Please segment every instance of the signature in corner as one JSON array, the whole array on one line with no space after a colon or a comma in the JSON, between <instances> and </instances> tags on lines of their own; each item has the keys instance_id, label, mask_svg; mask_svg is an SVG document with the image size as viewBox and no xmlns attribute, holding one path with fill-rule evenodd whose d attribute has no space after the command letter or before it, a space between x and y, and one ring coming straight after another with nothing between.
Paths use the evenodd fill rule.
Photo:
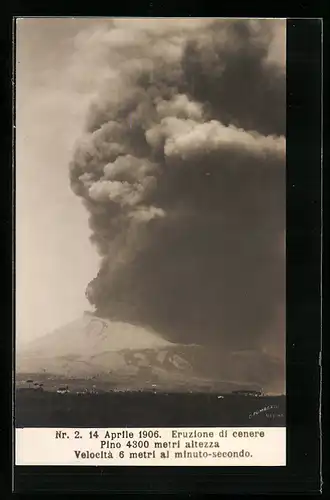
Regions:
<instances>
[{"instance_id":1,"label":"signature in corner","mask_svg":"<svg viewBox=\"0 0 330 500\"><path fill-rule=\"evenodd\" d=\"M260 409L256 410L248 415L250 419L264 412L266 412L272 409L278 409L279 407L279 405L267 405ZM267 417L267 414L266 415Z\"/></svg>"}]
</instances>

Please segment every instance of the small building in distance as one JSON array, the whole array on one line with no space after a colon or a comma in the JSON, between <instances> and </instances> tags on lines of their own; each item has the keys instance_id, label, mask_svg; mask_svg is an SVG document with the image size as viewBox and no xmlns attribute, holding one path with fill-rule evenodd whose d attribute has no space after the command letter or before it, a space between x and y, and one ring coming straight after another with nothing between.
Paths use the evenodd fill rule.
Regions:
<instances>
[{"instance_id":1,"label":"small building in distance","mask_svg":"<svg viewBox=\"0 0 330 500\"><path fill-rule=\"evenodd\" d=\"M66 394L70 392L68 386L61 386L57 389L57 393L60 394Z\"/></svg>"},{"instance_id":2,"label":"small building in distance","mask_svg":"<svg viewBox=\"0 0 330 500\"><path fill-rule=\"evenodd\" d=\"M235 390L237 391L233 391L232 394L238 396L245 396L256 397L260 397L263 395L262 391L250 390Z\"/></svg>"}]
</instances>

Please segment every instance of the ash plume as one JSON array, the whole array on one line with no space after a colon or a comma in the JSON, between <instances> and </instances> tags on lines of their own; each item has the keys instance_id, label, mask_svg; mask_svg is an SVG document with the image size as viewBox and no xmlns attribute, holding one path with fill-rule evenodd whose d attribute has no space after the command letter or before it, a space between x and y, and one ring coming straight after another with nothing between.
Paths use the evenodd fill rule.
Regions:
<instances>
[{"instance_id":1,"label":"ash plume","mask_svg":"<svg viewBox=\"0 0 330 500\"><path fill-rule=\"evenodd\" d=\"M87 288L87 297L101 316L152 327L171 341L221 347L225 349L267 349L268 345L283 341L283 325L278 326L278 310L284 305L284 256L279 244L285 230L285 64L273 49L281 20L226 20L132 19L111 21L81 40L83 50L90 50L106 69L99 95L91 104L84 133L77 145L70 168L71 187L81 197L90 214L91 237L102 257L99 273Z\"/></svg>"}]
</instances>

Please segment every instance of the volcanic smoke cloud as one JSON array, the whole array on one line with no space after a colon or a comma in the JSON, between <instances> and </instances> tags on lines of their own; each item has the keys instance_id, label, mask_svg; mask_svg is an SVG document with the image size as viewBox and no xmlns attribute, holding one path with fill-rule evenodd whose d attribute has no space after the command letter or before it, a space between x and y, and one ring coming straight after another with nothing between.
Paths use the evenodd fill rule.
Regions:
<instances>
[{"instance_id":1,"label":"volcanic smoke cloud","mask_svg":"<svg viewBox=\"0 0 330 500\"><path fill-rule=\"evenodd\" d=\"M272 355L283 356L284 340L284 263L283 241L285 226L285 63L272 55L280 20L226 20L132 19L109 21L85 39L86 48L93 48L104 65L104 79L98 98L91 103L85 133L77 145L70 169L72 189L83 201L89 212L92 237L102 257L100 272L88 286L86 294L101 316L151 327L173 342L196 343L222 349L267 349Z\"/></svg>"}]
</instances>

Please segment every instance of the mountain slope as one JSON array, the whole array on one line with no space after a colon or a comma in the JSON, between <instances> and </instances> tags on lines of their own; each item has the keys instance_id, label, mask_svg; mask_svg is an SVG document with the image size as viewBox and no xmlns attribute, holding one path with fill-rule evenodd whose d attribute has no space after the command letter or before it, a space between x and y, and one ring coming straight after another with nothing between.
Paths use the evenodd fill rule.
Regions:
<instances>
[{"instance_id":1,"label":"mountain slope","mask_svg":"<svg viewBox=\"0 0 330 500\"><path fill-rule=\"evenodd\" d=\"M251 353L242 357L238 354L230 355L212 351L197 345L180 345L168 341L152 331L135 325L112 321L86 313L83 317L31 343L17 353L16 368L17 373L33 373L73 379L93 379L132 389L143 389L151 386L166 390L184 389L189 390L207 388L216 390L229 391L245 387L259 389L265 386L265 378L273 376L266 373L271 363L261 358L259 353ZM265 373L262 378L259 373Z\"/></svg>"}]
</instances>

